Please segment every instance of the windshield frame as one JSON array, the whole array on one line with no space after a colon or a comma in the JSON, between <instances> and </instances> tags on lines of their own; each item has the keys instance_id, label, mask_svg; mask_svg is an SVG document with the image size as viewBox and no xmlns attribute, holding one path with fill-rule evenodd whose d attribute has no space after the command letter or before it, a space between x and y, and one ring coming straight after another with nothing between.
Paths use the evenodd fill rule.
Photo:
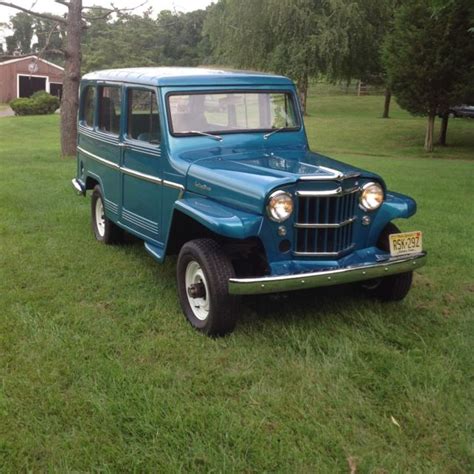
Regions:
<instances>
[{"instance_id":1,"label":"windshield frame","mask_svg":"<svg viewBox=\"0 0 474 474\"><path fill-rule=\"evenodd\" d=\"M303 124L299 105L295 99L295 94L292 89L272 88L259 89L249 88L238 89L226 88L218 88L214 89L203 89L195 90L184 89L181 91L174 90L166 93L165 98L166 113L168 124L168 130L171 136L176 137L195 137L199 135L193 133L175 132L173 129L173 123L170 104L170 96L197 95L202 95L234 93L248 93L287 94L292 103L295 113L295 117L298 125L294 127L286 127L279 130L279 133L296 132L301 131ZM277 128L256 128L254 129L241 129L219 130L211 130L206 132L211 134L222 135L258 133L265 133L277 130Z\"/></svg>"}]
</instances>

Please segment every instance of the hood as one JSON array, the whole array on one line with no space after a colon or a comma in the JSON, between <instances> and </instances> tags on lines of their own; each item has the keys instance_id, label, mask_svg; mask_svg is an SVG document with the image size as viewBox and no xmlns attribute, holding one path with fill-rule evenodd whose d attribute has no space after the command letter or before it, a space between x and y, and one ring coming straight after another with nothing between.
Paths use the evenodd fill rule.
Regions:
<instances>
[{"instance_id":1,"label":"hood","mask_svg":"<svg viewBox=\"0 0 474 474\"><path fill-rule=\"evenodd\" d=\"M299 181L303 181L307 183L314 182L315 190L322 181L340 181L346 178L358 176L362 178L375 179L383 183L380 177L372 173L349 165L319 154L304 150L292 150L284 149L265 152L260 149L254 152L236 153L223 153L216 156L214 148L212 155L204 158L202 149L196 160L191 162L187 174L187 189L199 194L212 196L213 199L226 203L234 207L242 208L255 212L261 212L267 196L274 189L293 185Z\"/></svg>"}]
</instances>

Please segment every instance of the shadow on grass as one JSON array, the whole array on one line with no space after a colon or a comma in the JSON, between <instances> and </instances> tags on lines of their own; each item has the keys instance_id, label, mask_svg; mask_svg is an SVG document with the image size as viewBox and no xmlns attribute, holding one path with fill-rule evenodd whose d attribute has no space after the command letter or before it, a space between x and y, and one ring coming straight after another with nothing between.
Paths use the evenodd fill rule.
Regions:
<instances>
[{"instance_id":1,"label":"shadow on grass","mask_svg":"<svg viewBox=\"0 0 474 474\"><path fill-rule=\"evenodd\" d=\"M241 306L240 315L236 332L242 331L248 333L260 334L271 327L273 331L286 330L290 328L303 327L307 329L322 327L327 325L340 324L351 327L371 325L371 318L375 318L381 314L388 319L396 318L400 323L409 318L413 310L412 306L403 302L391 303L382 303L378 300L365 293L359 284L355 283L335 286L264 295L241 297ZM132 255L152 270L149 275L152 279L152 287L163 287L163 281L167 282L165 286L168 298L175 298L177 309L179 305L175 276L177 256L168 256L164 264L158 264L144 249L142 240L126 233L124 250L128 255L128 259Z\"/></svg>"}]
</instances>

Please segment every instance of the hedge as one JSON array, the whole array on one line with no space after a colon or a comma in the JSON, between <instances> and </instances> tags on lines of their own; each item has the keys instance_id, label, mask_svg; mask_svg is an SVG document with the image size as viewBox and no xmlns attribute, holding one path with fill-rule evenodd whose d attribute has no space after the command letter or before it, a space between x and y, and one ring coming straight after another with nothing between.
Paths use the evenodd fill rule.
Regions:
<instances>
[{"instance_id":1,"label":"hedge","mask_svg":"<svg viewBox=\"0 0 474 474\"><path fill-rule=\"evenodd\" d=\"M60 104L59 98L44 91L37 91L29 98L19 98L12 100L9 104L15 115L37 115L52 114L59 108Z\"/></svg>"}]
</instances>

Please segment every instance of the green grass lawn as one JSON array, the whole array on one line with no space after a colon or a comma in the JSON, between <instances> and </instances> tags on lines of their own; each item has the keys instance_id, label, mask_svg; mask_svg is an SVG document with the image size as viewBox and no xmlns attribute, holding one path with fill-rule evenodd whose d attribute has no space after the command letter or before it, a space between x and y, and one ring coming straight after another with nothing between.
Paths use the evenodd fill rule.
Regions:
<instances>
[{"instance_id":1,"label":"green grass lawn","mask_svg":"<svg viewBox=\"0 0 474 474\"><path fill-rule=\"evenodd\" d=\"M451 146L427 156L421 149L425 122L392 107L392 120L379 119L382 97L311 97L307 125L312 148L381 173L390 187L416 197L419 213L408 222L400 221L402 229L423 229L430 262L416 276L413 289L404 303L384 305L364 297L349 288L315 291L275 300L265 297L246 303L238 329L230 337L213 341L194 332L181 314L176 295L174 258L160 266L147 254L139 242L120 247L106 247L94 242L89 223L89 200L74 196L70 184L76 164L59 158L58 116L0 118L0 472L89 471L112 472L237 472L349 472L349 459L360 472L473 473L473 330L474 274L472 236L474 232L473 183L474 121L454 120L448 134Z\"/></svg>"}]
</instances>

